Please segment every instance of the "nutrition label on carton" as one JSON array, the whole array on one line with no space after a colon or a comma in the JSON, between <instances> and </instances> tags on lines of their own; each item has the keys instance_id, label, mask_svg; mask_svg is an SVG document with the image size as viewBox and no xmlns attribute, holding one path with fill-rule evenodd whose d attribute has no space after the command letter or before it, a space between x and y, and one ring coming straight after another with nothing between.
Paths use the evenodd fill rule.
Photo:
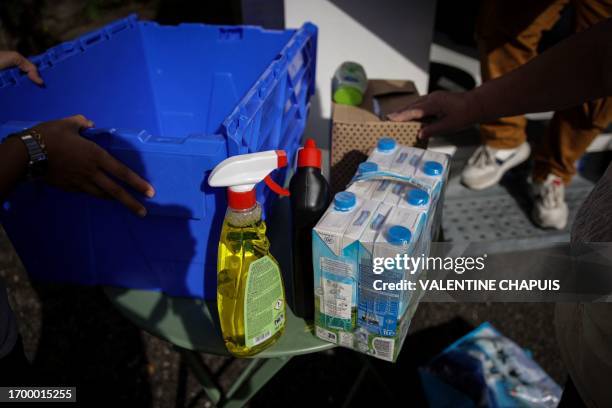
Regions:
<instances>
[{"instance_id":1,"label":"nutrition label on carton","mask_svg":"<svg viewBox=\"0 0 612 408\"><path fill-rule=\"evenodd\" d=\"M343 319L350 320L353 298L353 265L349 263L325 257L320 258L320 265L323 276L322 283L322 287L323 295L321 299L321 309L324 314L328 316Z\"/></svg>"},{"instance_id":2,"label":"nutrition label on carton","mask_svg":"<svg viewBox=\"0 0 612 408\"><path fill-rule=\"evenodd\" d=\"M324 278L323 281L323 290L322 307L324 315L350 320L351 318L352 294L352 285Z\"/></svg>"},{"instance_id":3,"label":"nutrition label on carton","mask_svg":"<svg viewBox=\"0 0 612 408\"><path fill-rule=\"evenodd\" d=\"M249 273L246 284L244 307L245 342L247 347L253 347L265 341L278 332L284 323L284 302L281 277L279 267L268 255L253 262L249 266Z\"/></svg>"},{"instance_id":4,"label":"nutrition label on carton","mask_svg":"<svg viewBox=\"0 0 612 408\"><path fill-rule=\"evenodd\" d=\"M353 265L349 263L325 257L320 258L320 265L322 273L330 273L339 276L353 278Z\"/></svg>"}]
</instances>

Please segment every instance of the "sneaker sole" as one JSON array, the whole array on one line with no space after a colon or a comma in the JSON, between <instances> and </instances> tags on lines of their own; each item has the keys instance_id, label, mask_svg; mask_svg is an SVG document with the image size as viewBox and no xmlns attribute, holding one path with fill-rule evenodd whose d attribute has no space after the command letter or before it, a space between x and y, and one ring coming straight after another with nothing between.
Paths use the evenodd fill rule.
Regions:
<instances>
[{"instance_id":1,"label":"sneaker sole","mask_svg":"<svg viewBox=\"0 0 612 408\"><path fill-rule=\"evenodd\" d=\"M532 210L531 218L534 223L537 226L543 229L552 230L564 230L566 227L568 222L569 210L566 205L564 210L565 216L563 220L559 222L553 223L544 223L536 214L536 210Z\"/></svg>"},{"instance_id":2,"label":"sneaker sole","mask_svg":"<svg viewBox=\"0 0 612 408\"><path fill-rule=\"evenodd\" d=\"M531 151L530 145L526 143L524 149L517 151L516 155L506 162L501 165L497 173L491 178L479 183L466 183L462 176L461 180L462 184L468 188L474 190L482 190L493 186L499 183L505 173L509 170L523 163L529 158Z\"/></svg>"}]
</instances>

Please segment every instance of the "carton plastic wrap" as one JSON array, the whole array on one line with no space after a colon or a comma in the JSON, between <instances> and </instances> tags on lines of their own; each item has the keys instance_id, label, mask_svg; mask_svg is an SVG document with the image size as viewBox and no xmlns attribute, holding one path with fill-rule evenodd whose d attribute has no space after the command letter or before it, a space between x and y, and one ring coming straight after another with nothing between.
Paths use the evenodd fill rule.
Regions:
<instances>
[{"instance_id":1,"label":"carton plastic wrap","mask_svg":"<svg viewBox=\"0 0 612 408\"><path fill-rule=\"evenodd\" d=\"M315 303L315 334L322 339L388 361L396 361L422 294L417 284L413 290L398 289L410 281L414 282L427 271L385 267L382 273L375 273L374 258L393 258L397 256L425 257L429 255L431 241L439 224L444 187L448 178L449 159L447 155L407 146L396 145L391 156L381 161L375 148L371 154L371 162L379 161L380 167L374 165L366 166L377 171L358 173L359 178L342 193L354 196L355 205L348 210L338 207L333 203L313 230L313 256Z\"/></svg>"}]
</instances>

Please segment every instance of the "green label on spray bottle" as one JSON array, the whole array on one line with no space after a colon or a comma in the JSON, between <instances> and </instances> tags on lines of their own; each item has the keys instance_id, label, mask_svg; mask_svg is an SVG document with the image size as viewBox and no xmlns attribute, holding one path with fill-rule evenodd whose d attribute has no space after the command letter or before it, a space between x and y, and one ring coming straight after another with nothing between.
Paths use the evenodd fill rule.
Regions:
<instances>
[{"instance_id":1,"label":"green label on spray bottle","mask_svg":"<svg viewBox=\"0 0 612 408\"><path fill-rule=\"evenodd\" d=\"M281 275L278 265L268 255L250 263L248 277L246 283L244 303L244 311L245 345L250 348L262 343L274 335L283 327L285 320L285 309Z\"/></svg>"}]
</instances>

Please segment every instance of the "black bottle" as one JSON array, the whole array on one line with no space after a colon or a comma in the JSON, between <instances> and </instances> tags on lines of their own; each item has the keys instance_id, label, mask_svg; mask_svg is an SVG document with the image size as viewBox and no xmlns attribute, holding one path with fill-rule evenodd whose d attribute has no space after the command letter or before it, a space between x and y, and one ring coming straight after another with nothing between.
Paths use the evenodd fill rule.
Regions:
<instances>
[{"instance_id":1,"label":"black bottle","mask_svg":"<svg viewBox=\"0 0 612 408\"><path fill-rule=\"evenodd\" d=\"M321 151L317 148L313 139L308 138L305 142L304 147L298 151L297 169L290 182L290 194L293 226L292 231L293 267L292 303L291 307L295 315L308 320L312 320L314 316L314 276L312 258L312 230L328 206L330 197L330 188L328 182L321 173Z\"/></svg>"}]
</instances>

